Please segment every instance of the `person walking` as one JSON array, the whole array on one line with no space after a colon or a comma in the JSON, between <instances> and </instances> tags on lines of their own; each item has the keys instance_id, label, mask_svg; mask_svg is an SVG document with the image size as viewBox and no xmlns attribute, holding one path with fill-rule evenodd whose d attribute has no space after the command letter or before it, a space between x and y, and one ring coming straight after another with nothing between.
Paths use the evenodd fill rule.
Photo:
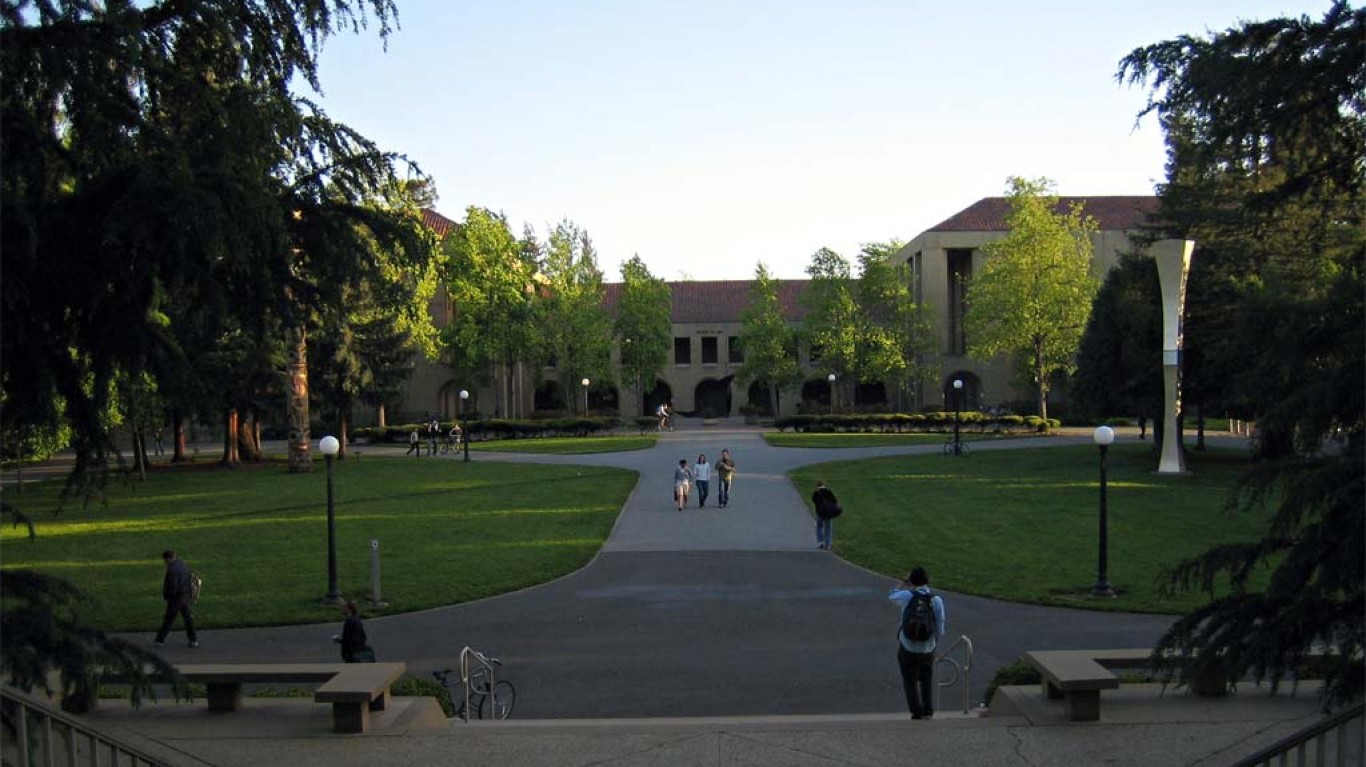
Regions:
<instances>
[{"instance_id":1,"label":"person walking","mask_svg":"<svg viewBox=\"0 0 1366 767\"><path fill-rule=\"evenodd\" d=\"M421 455L421 446L420 435L418 429L414 427L409 436L409 447L405 455L416 454L419 458Z\"/></svg>"},{"instance_id":2,"label":"person walking","mask_svg":"<svg viewBox=\"0 0 1366 767\"><path fill-rule=\"evenodd\" d=\"M915 566L905 580L893 586L888 599L901 607L901 625L897 633L898 643L897 658L908 709L913 719L930 719L934 712L934 655L938 639L946 633L946 623L944 599L930 590L927 574L923 567Z\"/></svg>"},{"instance_id":3,"label":"person walking","mask_svg":"<svg viewBox=\"0 0 1366 767\"><path fill-rule=\"evenodd\" d=\"M334 637L334 641L339 643L343 661L347 663L375 662L375 656L373 650L369 645L363 623L358 614L358 608L354 602L348 599L343 602L342 608L344 619L342 634Z\"/></svg>"},{"instance_id":4,"label":"person walking","mask_svg":"<svg viewBox=\"0 0 1366 767\"><path fill-rule=\"evenodd\" d=\"M816 487L811 496L816 516L816 534L818 549L830 550L832 542L833 526L834 519L842 513L842 509L834 493L829 489L824 481L818 481Z\"/></svg>"},{"instance_id":5,"label":"person walking","mask_svg":"<svg viewBox=\"0 0 1366 767\"><path fill-rule=\"evenodd\" d=\"M440 422L436 417L432 417L427 426L428 448L428 455L432 456L436 455L441 431Z\"/></svg>"},{"instance_id":6,"label":"person walking","mask_svg":"<svg viewBox=\"0 0 1366 767\"><path fill-rule=\"evenodd\" d=\"M188 565L182 560L178 558L174 550L166 550L162 554L166 569L163 581L163 599L167 603L162 623L154 639L155 644L163 646L178 614L183 619L190 648L199 647L191 609L193 593L192 581L193 577Z\"/></svg>"},{"instance_id":7,"label":"person walking","mask_svg":"<svg viewBox=\"0 0 1366 767\"><path fill-rule=\"evenodd\" d=\"M731 486L735 472L735 465L728 449L723 449L716 465L716 472L719 480L718 495L718 501L721 508L727 507L729 502Z\"/></svg>"},{"instance_id":8,"label":"person walking","mask_svg":"<svg viewBox=\"0 0 1366 767\"><path fill-rule=\"evenodd\" d=\"M709 488L712 471L712 466L707 461L706 454L699 454L698 458L693 468L694 480L698 490L699 508L705 507L706 501L709 495Z\"/></svg>"},{"instance_id":9,"label":"person walking","mask_svg":"<svg viewBox=\"0 0 1366 767\"><path fill-rule=\"evenodd\" d=\"M686 505L692 476L692 474L687 465L686 459L680 459L674 474L674 498L677 510L681 512Z\"/></svg>"}]
</instances>

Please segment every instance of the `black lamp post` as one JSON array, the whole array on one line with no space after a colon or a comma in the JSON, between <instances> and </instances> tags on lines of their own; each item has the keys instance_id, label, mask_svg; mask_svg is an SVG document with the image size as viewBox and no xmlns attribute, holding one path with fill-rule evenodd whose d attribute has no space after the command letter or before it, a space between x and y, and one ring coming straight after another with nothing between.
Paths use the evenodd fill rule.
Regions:
<instances>
[{"instance_id":1,"label":"black lamp post","mask_svg":"<svg viewBox=\"0 0 1366 767\"><path fill-rule=\"evenodd\" d=\"M830 409L830 414L833 414L835 397L835 386L836 376L833 372L827 375L827 379L829 391Z\"/></svg>"},{"instance_id":2,"label":"black lamp post","mask_svg":"<svg viewBox=\"0 0 1366 767\"><path fill-rule=\"evenodd\" d=\"M1092 596L1112 598L1116 596L1108 581L1108 540L1107 517L1107 449L1114 439L1114 431L1108 425L1095 428L1093 439L1098 447L1100 458L1099 532L1099 548L1097 581L1092 591Z\"/></svg>"},{"instance_id":3,"label":"black lamp post","mask_svg":"<svg viewBox=\"0 0 1366 767\"><path fill-rule=\"evenodd\" d=\"M335 603L341 601L342 596L338 586L338 572L336 548L336 526L335 522L333 469L334 459L340 448L340 442L334 436L324 436L319 443L319 450L324 456L326 465L327 501L328 588L324 603Z\"/></svg>"},{"instance_id":4,"label":"black lamp post","mask_svg":"<svg viewBox=\"0 0 1366 767\"><path fill-rule=\"evenodd\" d=\"M459 392L459 403L458 407L457 418L460 422L463 447L463 460L468 463L470 459L469 452L469 447L470 435L464 424L463 417L465 406L469 397L469 393L466 389Z\"/></svg>"},{"instance_id":5,"label":"black lamp post","mask_svg":"<svg viewBox=\"0 0 1366 767\"><path fill-rule=\"evenodd\" d=\"M954 455L962 455L962 450L960 434L960 421L961 401L963 385L962 379L955 379L952 383L954 391L954 434L953 451Z\"/></svg>"},{"instance_id":6,"label":"black lamp post","mask_svg":"<svg viewBox=\"0 0 1366 767\"><path fill-rule=\"evenodd\" d=\"M584 394L584 414L585 418L589 416L588 401L589 387L591 382L590 379L585 377L581 381Z\"/></svg>"}]
</instances>

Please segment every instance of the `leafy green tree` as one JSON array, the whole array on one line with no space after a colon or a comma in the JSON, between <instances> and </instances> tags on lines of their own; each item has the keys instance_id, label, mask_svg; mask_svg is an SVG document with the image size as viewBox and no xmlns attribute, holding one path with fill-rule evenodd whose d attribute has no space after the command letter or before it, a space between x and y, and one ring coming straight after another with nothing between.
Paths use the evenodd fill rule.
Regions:
<instances>
[{"instance_id":1,"label":"leafy green tree","mask_svg":"<svg viewBox=\"0 0 1366 767\"><path fill-rule=\"evenodd\" d=\"M777 292L777 284L763 263L759 262L749 289L749 299L742 315L740 343L745 360L736 377L747 386L759 382L768 388L774 414L780 411L780 393L800 382L800 371L792 351L795 344L795 332L784 316Z\"/></svg>"},{"instance_id":2,"label":"leafy green tree","mask_svg":"<svg viewBox=\"0 0 1366 767\"><path fill-rule=\"evenodd\" d=\"M620 367L623 381L632 387L642 415L644 408L645 382L651 382L667 364L672 333L671 306L672 295L668 284L661 278L654 277L642 259L636 254L621 266L622 283L613 330L620 350Z\"/></svg>"},{"instance_id":3,"label":"leafy green tree","mask_svg":"<svg viewBox=\"0 0 1366 767\"><path fill-rule=\"evenodd\" d=\"M891 384L897 393L896 408L905 409L905 396L917 384L933 378L935 371L931 362L935 349L928 310L915 303L909 287L910 282L905 265L896 263L893 256L904 244L897 241L864 244L859 257L860 274L856 287L856 302L860 308L855 368L858 379L863 382L884 381Z\"/></svg>"},{"instance_id":4,"label":"leafy green tree","mask_svg":"<svg viewBox=\"0 0 1366 767\"><path fill-rule=\"evenodd\" d=\"M1097 295L1077 356L1077 370L1071 381L1072 400L1077 409L1098 417L1142 415L1160 422L1164 395L1161 361L1161 334L1162 312L1158 276L1155 262L1143 256L1125 255L1108 274Z\"/></svg>"},{"instance_id":5,"label":"leafy green tree","mask_svg":"<svg viewBox=\"0 0 1366 767\"><path fill-rule=\"evenodd\" d=\"M1366 604L1366 452L1366 319L1364 267L1366 236L1360 213L1366 206L1366 126L1362 102L1366 12L1336 1L1320 20L1301 17L1247 23L1201 39L1186 36L1135 50L1120 62L1119 79L1152 87L1146 113L1156 113L1168 135L1168 178L1163 188L1161 215L1169 235L1189 235L1198 242L1197 263L1207 248L1235 267L1219 272L1224 322L1210 327L1205 345L1218 342L1242 365L1230 368L1230 387L1258 421L1253 466L1236 486L1229 505L1242 509L1270 505L1274 516L1262 540L1218 547L1175 566L1168 577L1172 588L1201 588L1211 592L1211 602L1174 623L1157 647L1159 658L1171 651L1190 674L1216 668L1277 683L1300 672L1307 653L1323 650L1327 706L1360 699L1366 686L1363 662ZM1252 591L1251 577L1266 567L1272 571L1264 589Z\"/></svg>"},{"instance_id":6,"label":"leafy green tree","mask_svg":"<svg viewBox=\"0 0 1366 767\"><path fill-rule=\"evenodd\" d=\"M596 262L596 253L588 234L569 221L563 221L550 233L541 268L547 282L537 307L540 329L541 361L554 366L561 393L577 392L581 387L580 381L586 377L594 387L604 386L611 375L610 358L612 322L603 305L603 275Z\"/></svg>"},{"instance_id":7,"label":"leafy green tree","mask_svg":"<svg viewBox=\"0 0 1366 767\"><path fill-rule=\"evenodd\" d=\"M1076 206L1064 213L1055 212L1059 202L1048 179L1029 180L1013 176L1009 181L1008 233L1004 238L983 246L984 265L968 286L965 325L969 355L984 361L1000 354L1017 354L1029 384L1035 390L1040 417L1047 418L1047 398L1055 377L1075 370L1075 357L1099 283L1090 273L1093 250L1091 239L1097 225Z\"/></svg>"},{"instance_id":8,"label":"leafy green tree","mask_svg":"<svg viewBox=\"0 0 1366 767\"><path fill-rule=\"evenodd\" d=\"M856 282L852 276L849 262L836 252L825 247L813 254L806 271L810 278L800 298L806 310L801 335L809 342L813 367L822 374L836 374L836 384L831 392L832 402L842 399L852 401L851 397L839 397L836 392L843 391L852 394L854 385L859 378L860 334L860 308L857 303Z\"/></svg>"}]
</instances>

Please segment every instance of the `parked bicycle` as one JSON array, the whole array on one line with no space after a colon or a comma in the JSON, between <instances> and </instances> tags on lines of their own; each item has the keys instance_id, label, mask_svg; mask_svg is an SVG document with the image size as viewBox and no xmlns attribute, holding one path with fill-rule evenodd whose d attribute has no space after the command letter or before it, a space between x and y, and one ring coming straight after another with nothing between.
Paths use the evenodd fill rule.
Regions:
<instances>
[{"instance_id":1,"label":"parked bicycle","mask_svg":"<svg viewBox=\"0 0 1366 767\"><path fill-rule=\"evenodd\" d=\"M516 693L514 685L509 681L501 678L502 663L500 659L489 656L467 647L461 652L459 676L454 670L449 668L433 672L433 677L447 690L456 709L455 717L468 722L472 711L479 719L505 720L509 718L515 705Z\"/></svg>"}]
</instances>

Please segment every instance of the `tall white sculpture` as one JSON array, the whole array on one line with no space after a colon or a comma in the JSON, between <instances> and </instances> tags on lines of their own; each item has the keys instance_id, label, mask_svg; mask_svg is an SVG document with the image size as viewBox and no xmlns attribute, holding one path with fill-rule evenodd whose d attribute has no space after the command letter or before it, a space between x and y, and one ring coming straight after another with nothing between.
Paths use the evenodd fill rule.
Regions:
<instances>
[{"instance_id":1,"label":"tall white sculpture","mask_svg":"<svg viewBox=\"0 0 1366 767\"><path fill-rule=\"evenodd\" d=\"M1158 267L1163 309L1163 346L1162 356L1165 392L1163 421L1164 427L1158 474L1181 474L1187 471L1177 427L1178 417L1181 411L1180 368L1182 345L1182 324L1187 278L1195 242L1191 240L1168 239L1155 242L1149 249Z\"/></svg>"}]
</instances>

